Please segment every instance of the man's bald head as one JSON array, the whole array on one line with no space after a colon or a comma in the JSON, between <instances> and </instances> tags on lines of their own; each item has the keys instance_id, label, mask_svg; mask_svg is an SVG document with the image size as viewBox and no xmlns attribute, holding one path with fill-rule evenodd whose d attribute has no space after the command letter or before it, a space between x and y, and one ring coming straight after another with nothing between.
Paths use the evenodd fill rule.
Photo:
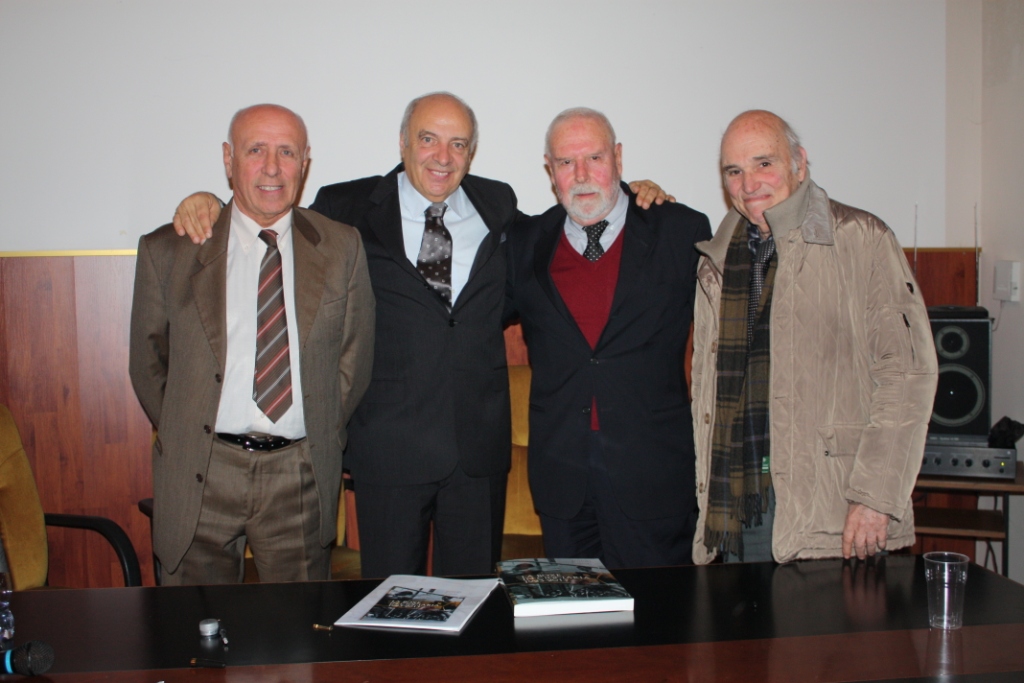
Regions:
<instances>
[{"instance_id":1,"label":"man's bald head","mask_svg":"<svg viewBox=\"0 0 1024 683\"><path fill-rule=\"evenodd\" d=\"M720 160L724 186L736 210L759 229L763 237L771 233L764 215L764 211L782 202L797 189L806 177L807 155L791 126L774 113L762 110L750 110L740 114L730 123L722 139Z\"/></svg>"}]
</instances>

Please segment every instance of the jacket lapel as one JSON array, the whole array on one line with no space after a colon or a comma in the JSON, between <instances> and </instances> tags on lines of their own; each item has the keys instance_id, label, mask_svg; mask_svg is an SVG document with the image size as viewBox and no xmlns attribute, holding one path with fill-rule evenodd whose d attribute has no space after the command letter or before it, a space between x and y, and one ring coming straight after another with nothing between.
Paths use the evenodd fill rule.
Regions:
<instances>
[{"instance_id":1,"label":"jacket lapel","mask_svg":"<svg viewBox=\"0 0 1024 683\"><path fill-rule=\"evenodd\" d=\"M634 209L634 198L630 193L629 198L630 203L625 224L620 238L622 242L622 251L618 277L608 320L598 342L596 350L600 350L608 344L623 327L629 325L630 320L621 315L622 310L633 293L639 280L644 276L645 266L657 237L652 228L643 215Z\"/></svg>"},{"instance_id":2,"label":"jacket lapel","mask_svg":"<svg viewBox=\"0 0 1024 683\"><path fill-rule=\"evenodd\" d=\"M555 309L579 335L584 344L588 343L574 318L557 289L551 276L551 264L563 233L566 214L560 207L541 228L541 234L535 243L533 260L536 279L541 289L549 299ZM544 221L545 216L534 220Z\"/></svg>"},{"instance_id":3,"label":"jacket lapel","mask_svg":"<svg viewBox=\"0 0 1024 683\"><path fill-rule=\"evenodd\" d=\"M381 180L369 197L374 206L365 214L363 221L384 248L392 260L414 277L425 282L415 265L409 261L405 251L403 230L397 183L398 174L405 169L399 164Z\"/></svg>"},{"instance_id":4,"label":"jacket lapel","mask_svg":"<svg viewBox=\"0 0 1024 683\"><path fill-rule=\"evenodd\" d=\"M300 349L304 347L319 308L325 284L326 257L318 250L320 235L299 211L295 210L293 214L292 236L295 307L295 318L299 333Z\"/></svg>"},{"instance_id":5,"label":"jacket lapel","mask_svg":"<svg viewBox=\"0 0 1024 683\"><path fill-rule=\"evenodd\" d=\"M226 328L226 280L227 248L230 231L230 221L233 204L232 200L222 211L213 229L213 236L196 250L196 270L190 278L193 298L197 308L201 324L221 368L226 366L227 335Z\"/></svg>"},{"instance_id":6,"label":"jacket lapel","mask_svg":"<svg viewBox=\"0 0 1024 683\"><path fill-rule=\"evenodd\" d=\"M463 296L467 291L471 291L475 288L477 275L480 271L496 253L506 237L504 233L505 226L495 204L482 195L474 183L472 177L467 176L463 181L461 186L483 221L489 232L479 246L467 281L460 294L459 298L455 303L456 307L459 302L468 298Z\"/></svg>"}]
</instances>

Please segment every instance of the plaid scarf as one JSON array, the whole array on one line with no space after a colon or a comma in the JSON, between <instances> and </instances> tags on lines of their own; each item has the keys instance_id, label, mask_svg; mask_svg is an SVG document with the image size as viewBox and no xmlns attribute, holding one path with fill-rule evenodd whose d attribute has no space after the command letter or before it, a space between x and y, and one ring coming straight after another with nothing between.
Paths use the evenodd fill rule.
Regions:
<instances>
[{"instance_id":1,"label":"plaid scarf","mask_svg":"<svg viewBox=\"0 0 1024 683\"><path fill-rule=\"evenodd\" d=\"M753 259L746 230L740 229L733 236L726 256L721 297L720 326L717 353L717 391L704 545L710 550L722 550L743 557L742 528L760 525L768 503L768 492L771 486L770 474L764 468L770 448L768 429L769 333L770 305L777 259L772 248L761 252L768 257L756 313L750 318L752 267Z\"/></svg>"}]
</instances>

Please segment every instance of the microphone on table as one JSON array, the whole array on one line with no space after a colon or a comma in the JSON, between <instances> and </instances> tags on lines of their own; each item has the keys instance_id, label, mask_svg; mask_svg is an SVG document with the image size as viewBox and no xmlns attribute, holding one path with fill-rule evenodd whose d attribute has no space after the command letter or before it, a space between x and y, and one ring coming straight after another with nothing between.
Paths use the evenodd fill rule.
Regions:
<instances>
[{"instance_id":1,"label":"microphone on table","mask_svg":"<svg viewBox=\"0 0 1024 683\"><path fill-rule=\"evenodd\" d=\"M2 669L3 673L13 673L30 676L42 674L48 671L54 663L54 650L49 644L39 641L29 641L2 654L3 664Z\"/></svg>"}]
</instances>

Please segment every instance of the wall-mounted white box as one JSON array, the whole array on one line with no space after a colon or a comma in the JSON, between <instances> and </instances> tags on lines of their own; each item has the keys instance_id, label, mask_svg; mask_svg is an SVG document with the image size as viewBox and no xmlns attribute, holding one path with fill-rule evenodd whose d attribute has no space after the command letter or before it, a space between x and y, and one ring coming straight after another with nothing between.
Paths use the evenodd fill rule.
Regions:
<instances>
[{"instance_id":1,"label":"wall-mounted white box","mask_svg":"<svg viewBox=\"0 0 1024 683\"><path fill-rule=\"evenodd\" d=\"M1020 302L1020 290L1022 263L1017 261L996 261L995 265L994 274L993 297L997 300L1015 302Z\"/></svg>"}]
</instances>

